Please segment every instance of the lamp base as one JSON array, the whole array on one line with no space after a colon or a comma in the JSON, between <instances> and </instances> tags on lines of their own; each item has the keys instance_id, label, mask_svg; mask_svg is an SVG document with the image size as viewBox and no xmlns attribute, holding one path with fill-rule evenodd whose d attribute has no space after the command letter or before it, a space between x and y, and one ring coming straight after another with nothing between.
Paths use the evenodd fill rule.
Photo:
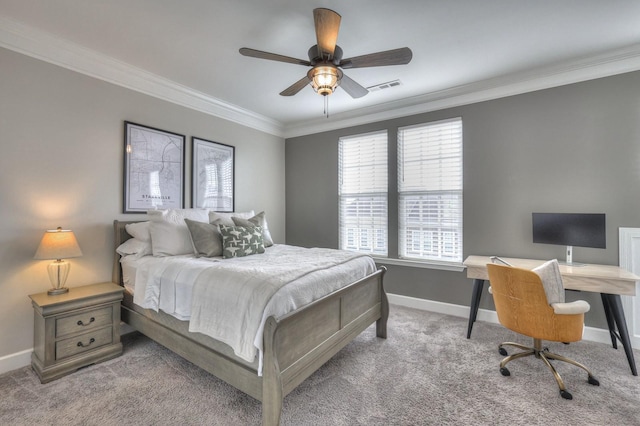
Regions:
<instances>
[{"instance_id":1,"label":"lamp base","mask_svg":"<svg viewBox=\"0 0 640 426\"><path fill-rule=\"evenodd\" d=\"M57 295L67 293L69 290L64 285L68 276L70 268L70 263L66 261L62 260L57 260L48 265L48 272L51 284L51 287L48 292L48 295Z\"/></svg>"},{"instance_id":2,"label":"lamp base","mask_svg":"<svg viewBox=\"0 0 640 426\"><path fill-rule=\"evenodd\" d=\"M69 289L65 287L61 287L63 288L57 288L48 290L47 293L49 295L58 295L66 293L70 290Z\"/></svg>"}]
</instances>

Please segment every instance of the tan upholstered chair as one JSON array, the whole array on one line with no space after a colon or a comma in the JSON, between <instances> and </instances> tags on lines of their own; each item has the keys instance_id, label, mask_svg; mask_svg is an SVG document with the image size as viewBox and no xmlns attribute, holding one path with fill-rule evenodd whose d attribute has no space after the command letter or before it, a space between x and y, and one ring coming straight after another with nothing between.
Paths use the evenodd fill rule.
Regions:
<instances>
[{"instance_id":1,"label":"tan upholstered chair","mask_svg":"<svg viewBox=\"0 0 640 426\"><path fill-rule=\"evenodd\" d=\"M596 386L600 383L585 366L575 361L551 352L542 346L542 340L568 343L582 340L584 313L590 309L588 303L584 301L564 303L564 292L556 261L555 267L559 281L561 302L550 304L547 299L547 293L540 276L535 271L494 264L487 265L490 282L490 291L493 295L499 322L508 329L533 338L533 348L513 342L504 342L499 345L499 352L506 356L500 364L500 371L503 376L511 375L505 364L513 360L532 355L543 361L552 372L560 389L560 395L566 399L572 399L572 395L566 390L563 380L549 360L563 361L579 367L588 373L588 383ZM524 351L509 356L503 346L512 346Z\"/></svg>"}]
</instances>

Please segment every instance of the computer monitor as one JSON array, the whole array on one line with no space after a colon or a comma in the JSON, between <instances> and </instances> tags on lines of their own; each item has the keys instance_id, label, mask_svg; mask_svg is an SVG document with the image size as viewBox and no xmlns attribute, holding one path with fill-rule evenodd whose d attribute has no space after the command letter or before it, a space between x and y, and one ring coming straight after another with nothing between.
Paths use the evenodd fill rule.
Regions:
<instances>
[{"instance_id":1,"label":"computer monitor","mask_svg":"<svg viewBox=\"0 0 640 426\"><path fill-rule=\"evenodd\" d=\"M572 256L573 246L596 248L606 248L606 237L605 214L579 213L532 213L533 237L533 242L538 243L560 245L567 246L567 254L566 263L569 265L577 265L572 262Z\"/></svg>"}]
</instances>

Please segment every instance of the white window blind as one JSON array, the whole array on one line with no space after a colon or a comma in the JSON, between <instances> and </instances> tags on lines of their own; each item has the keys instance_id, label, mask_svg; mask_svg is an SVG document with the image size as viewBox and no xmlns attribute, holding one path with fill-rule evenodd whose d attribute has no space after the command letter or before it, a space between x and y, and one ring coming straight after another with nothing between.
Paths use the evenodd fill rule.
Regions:
<instances>
[{"instance_id":1,"label":"white window blind","mask_svg":"<svg viewBox=\"0 0 640 426\"><path fill-rule=\"evenodd\" d=\"M339 225L340 231L339 240L341 249L364 252L381 256L387 256L388 252L388 196L387 131L372 133L340 138L339 143Z\"/></svg>"},{"instance_id":2,"label":"white window blind","mask_svg":"<svg viewBox=\"0 0 640 426\"><path fill-rule=\"evenodd\" d=\"M436 122L399 128L398 135L399 251L399 257L446 262L462 262L463 211L462 206L462 118L456 118Z\"/></svg>"}]
</instances>

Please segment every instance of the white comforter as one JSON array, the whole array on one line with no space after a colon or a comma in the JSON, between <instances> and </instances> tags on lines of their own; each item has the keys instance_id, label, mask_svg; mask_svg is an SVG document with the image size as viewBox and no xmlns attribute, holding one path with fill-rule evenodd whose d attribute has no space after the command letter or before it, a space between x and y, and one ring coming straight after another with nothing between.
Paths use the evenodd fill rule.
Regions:
<instances>
[{"instance_id":1,"label":"white comforter","mask_svg":"<svg viewBox=\"0 0 640 426\"><path fill-rule=\"evenodd\" d=\"M361 254L336 250L315 248L311 249L282 245L273 245L263 254L231 259L211 258L195 258L191 256L179 256L147 259L139 264L136 272L134 302L145 308L164 311L181 319L190 319L189 330L206 334L231 346L237 356L250 362L259 354L259 375L262 367L262 333L266 319L270 316L280 317L325 295L375 271L375 262L369 257Z\"/></svg>"}]
</instances>

